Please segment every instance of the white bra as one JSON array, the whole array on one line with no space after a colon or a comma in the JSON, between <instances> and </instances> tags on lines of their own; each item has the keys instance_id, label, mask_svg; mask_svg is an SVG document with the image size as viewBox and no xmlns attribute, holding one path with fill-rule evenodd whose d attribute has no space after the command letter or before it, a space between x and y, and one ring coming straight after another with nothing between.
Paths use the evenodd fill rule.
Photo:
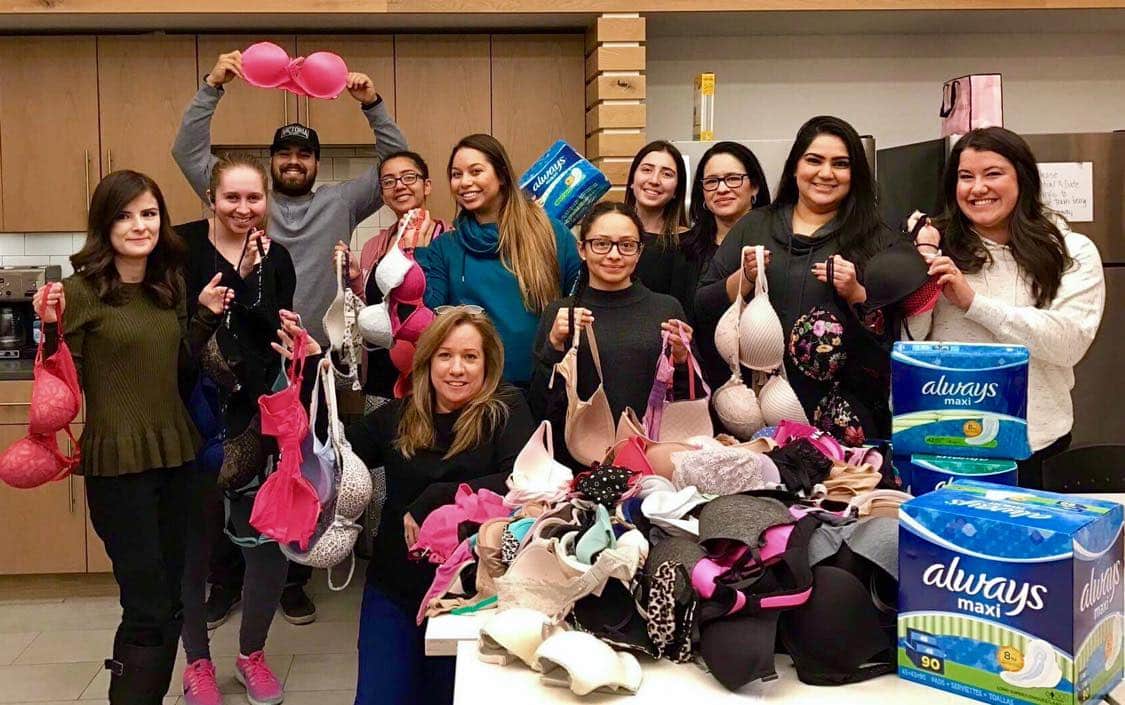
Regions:
<instances>
[{"instance_id":1,"label":"white bra","mask_svg":"<svg viewBox=\"0 0 1125 705\"><path fill-rule=\"evenodd\" d=\"M744 268L740 267L740 279L738 296L721 318L716 327L715 338L716 347L723 359L729 361L737 355L742 365L757 371L772 372L783 364L785 348L785 338L781 323L769 300L768 279L765 274L764 246L743 247L740 262L744 261L747 254L752 250L757 261L758 273L754 287L756 293L749 303L744 305L742 285L746 280Z\"/></svg>"},{"instance_id":2,"label":"white bra","mask_svg":"<svg viewBox=\"0 0 1125 705\"><path fill-rule=\"evenodd\" d=\"M549 420L543 420L515 459L510 476L506 480L509 491L505 497L505 505L517 508L532 501L540 500L555 504L565 499L573 476L572 471L567 467L554 459L552 426Z\"/></svg>"},{"instance_id":3,"label":"white bra","mask_svg":"<svg viewBox=\"0 0 1125 705\"><path fill-rule=\"evenodd\" d=\"M541 644L535 654L535 661L541 674L540 681L546 685L570 688L576 695L586 695L594 691L610 693L621 691L635 693L639 690L643 676L640 664L632 654L615 652L610 646L593 635L584 632L569 631L553 634Z\"/></svg>"},{"instance_id":4,"label":"white bra","mask_svg":"<svg viewBox=\"0 0 1125 705\"><path fill-rule=\"evenodd\" d=\"M536 651L552 629L550 618L538 611L521 607L514 607L503 611L490 618L481 628L478 643L479 660L506 666L517 658L533 669L537 667L534 657Z\"/></svg>"},{"instance_id":5,"label":"white bra","mask_svg":"<svg viewBox=\"0 0 1125 705\"><path fill-rule=\"evenodd\" d=\"M757 245L754 249L758 262L758 273L755 298L748 305L744 305L742 284L747 281L742 267L737 297L717 325L715 335L716 348L731 367L732 377L712 395L712 405L726 429L741 440L746 440L763 427L775 425L786 419L808 424L807 415L784 375L784 337L780 322L769 301L764 265L764 248ZM760 372L768 372L769 376L757 393L742 382L740 363ZM743 247L742 259L751 248Z\"/></svg>"}]
</instances>

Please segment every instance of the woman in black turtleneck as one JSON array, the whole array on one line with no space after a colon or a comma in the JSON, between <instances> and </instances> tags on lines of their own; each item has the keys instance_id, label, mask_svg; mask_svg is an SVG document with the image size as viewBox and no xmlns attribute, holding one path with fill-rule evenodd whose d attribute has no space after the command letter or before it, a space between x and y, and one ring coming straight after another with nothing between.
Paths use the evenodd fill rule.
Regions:
<instances>
[{"instance_id":1,"label":"woman in black turtleneck","mask_svg":"<svg viewBox=\"0 0 1125 705\"><path fill-rule=\"evenodd\" d=\"M890 429L889 398L889 353L884 345L891 336L877 320L860 319L861 306L867 299L862 273L871 256L887 247L896 238L878 216L874 180L858 135L847 122L831 116L810 118L800 129L786 161L776 200L769 207L753 210L733 227L699 281L695 312L700 326L711 331L738 293L740 267L752 283L759 273L753 255L742 261L743 246L764 245L770 300L780 319L788 341L797 319L816 308L834 315L843 325L846 362L830 379L816 379L801 372L801 364L787 351L784 364L788 379L811 420L819 403L832 391L847 399L868 438L888 438ZM834 258L833 282L828 283L826 260Z\"/></svg>"},{"instance_id":2,"label":"woman in black turtleneck","mask_svg":"<svg viewBox=\"0 0 1125 705\"><path fill-rule=\"evenodd\" d=\"M679 302L671 296L655 293L633 277L642 248L642 224L631 207L615 202L603 202L594 207L580 225L580 254L584 263L576 295L552 302L543 312L533 346L535 361L529 400L534 415L538 418L549 417L547 394L561 393L557 381L552 392L547 389L553 366L561 360L570 343L570 309L574 307L574 321L579 327L594 326L605 379L600 381L584 337L578 358L580 395L586 399L602 381L615 420L627 408L632 408L639 418L644 416L662 346L662 331L682 329L687 345L691 344L692 329L684 320L683 310ZM686 388L687 350L676 335L672 337L677 389ZM562 455L564 418L550 418L556 435L555 453Z\"/></svg>"}]
</instances>

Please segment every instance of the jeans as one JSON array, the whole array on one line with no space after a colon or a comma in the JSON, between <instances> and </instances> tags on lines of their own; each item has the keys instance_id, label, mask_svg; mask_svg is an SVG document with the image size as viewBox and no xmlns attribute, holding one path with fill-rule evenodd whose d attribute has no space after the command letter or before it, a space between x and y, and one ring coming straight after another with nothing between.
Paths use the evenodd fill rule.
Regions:
<instances>
[{"instance_id":1,"label":"jeans","mask_svg":"<svg viewBox=\"0 0 1125 705\"><path fill-rule=\"evenodd\" d=\"M358 647L358 676L355 705L448 705L452 704L455 657L427 657L424 653L424 626L416 625L414 617L376 587L366 585L361 608Z\"/></svg>"},{"instance_id":2,"label":"jeans","mask_svg":"<svg viewBox=\"0 0 1125 705\"><path fill-rule=\"evenodd\" d=\"M190 501L194 468L189 465L175 468L162 468L112 477L89 477L85 478L87 500L92 526L104 543L120 593L122 620L117 632L117 643L148 647L160 646L178 639L182 618L181 583L185 561L187 526L199 520L194 514L197 503Z\"/></svg>"}]
</instances>

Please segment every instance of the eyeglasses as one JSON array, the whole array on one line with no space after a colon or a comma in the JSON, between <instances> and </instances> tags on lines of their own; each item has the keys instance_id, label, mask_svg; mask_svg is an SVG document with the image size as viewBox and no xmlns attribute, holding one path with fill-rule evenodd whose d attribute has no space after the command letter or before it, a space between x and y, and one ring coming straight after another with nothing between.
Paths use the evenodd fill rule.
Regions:
<instances>
[{"instance_id":1,"label":"eyeglasses","mask_svg":"<svg viewBox=\"0 0 1125 705\"><path fill-rule=\"evenodd\" d=\"M435 314L440 316L446 313L463 311L477 315L482 315L485 313L483 308L477 305L463 304L461 305L445 305L439 306L434 309Z\"/></svg>"},{"instance_id":2,"label":"eyeglasses","mask_svg":"<svg viewBox=\"0 0 1125 705\"><path fill-rule=\"evenodd\" d=\"M717 190L721 181L730 189L735 189L739 187L749 178L748 174L742 173L740 174L728 174L722 177L707 177L702 179L701 183L703 190L708 192Z\"/></svg>"},{"instance_id":3,"label":"eyeglasses","mask_svg":"<svg viewBox=\"0 0 1125 705\"><path fill-rule=\"evenodd\" d=\"M395 186L397 182L401 181L404 186L412 186L422 179L422 175L416 172L407 172L397 177L391 176L387 176L380 179L380 185L383 190L392 190Z\"/></svg>"},{"instance_id":4,"label":"eyeglasses","mask_svg":"<svg viewBox=\"0 0 1125 705\"><path fill-rule=\"evenodd\" d=\"M637 255L643 248L643 243L637 240L633 240L613 241L608 239L597 238L583 240L583 244L590 248L590 250L599 255L607 255L615 246L621 255L627 257Z\"/></svg>"}]
</instances>

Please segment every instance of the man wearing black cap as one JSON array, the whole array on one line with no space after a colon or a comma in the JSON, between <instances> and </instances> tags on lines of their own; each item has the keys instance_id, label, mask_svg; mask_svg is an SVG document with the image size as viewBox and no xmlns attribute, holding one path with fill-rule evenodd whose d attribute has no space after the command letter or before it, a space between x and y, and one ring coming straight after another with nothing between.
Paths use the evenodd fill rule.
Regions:
<instances>
[{"instance_id":1,"label":"man wearing black cap","mask_svg":"<svg viewBox=\"0 0 1125 705\"><path fill-rule=\"evenodd\" d=\"M356 225L374 213L382 204L377 164L355 179L311 192L316 179L320 154L319 138L312 128L295 123L280 127L275 133L270 149L273 192L271 197L268 235L288 250L294 262L297 278L294 300L295 306L310 334L325 347L328 342L321 320L336 293L336 280L332 265L333 246L338 240L349 241ZM220 56L186 111L172 149L175 160L195 191L205 199L211 171L217 159L211 152L210 122L223 93L224 84L242 75L241 52L234 51ZM408 146L368 75L350 72L347 78L347 91L360 103L362 113L373 129L378 159Z\"/></svg>"},{"instance_id":2,"label":"man wearing black cap","mask_svg":"<svg viewBox=\"0 0 1125 705\"><path fill-rule=\"evenodd\" d=\"M338 288L331 257L336 241L349 241L354 228L382 205L378 162L359 177L343 183L326 186L313 192L321 150L316 130L294 122L276 129L270 148L273 192L267 229L269 237L285 246L292 258L297 277L293 304L311 335L325 347L329 344L321 321ZM212 169L217 160L211 150L210 122L228 81L242 76L241 52L235 51L220 55L184 115L172 149L173 157L197 194L206 199ZM348 73L346 86L374 131L378 159L408 146L367 74ZM212 592L207 605L209 624L220 624L239 600L241 571L239 553L220 550L212 564ZM291 563L288 583L281 597L282 615L293 624L307 624L316 618L315 607L302 588L309 576L309 569ZM216 563L234 584L228 587L216 579Z\"/></svg>"}]
</instances>

